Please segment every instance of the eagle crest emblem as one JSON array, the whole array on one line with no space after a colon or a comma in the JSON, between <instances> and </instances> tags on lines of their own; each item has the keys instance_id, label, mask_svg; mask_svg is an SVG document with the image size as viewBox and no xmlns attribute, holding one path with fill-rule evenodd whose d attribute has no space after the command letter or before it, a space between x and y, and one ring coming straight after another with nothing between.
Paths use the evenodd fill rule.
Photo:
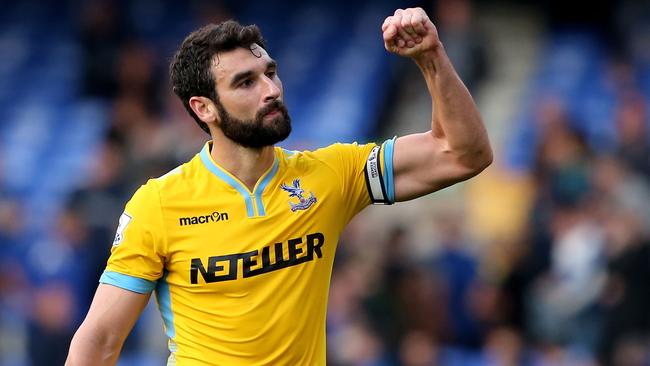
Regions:
<instances>
[{"instance_id":1,"label":"eagle crest emblem","mask_svg":"<svg viewBox=\"0 0 650 366\"><path fill-rule=\"evenodd\" d=\"M297 198L299 202L292 202L292 200L289 200L289 204L292 212L300 210L305 210L311 207L317 200L313 193L314 192L310 192L310 196L306 198L304 197L305 191L300 186L300 179L298 178L293 180L292 185L290 186L282 182L281 188L289 193L289 198Z\"/></svg>"}]
</instances>

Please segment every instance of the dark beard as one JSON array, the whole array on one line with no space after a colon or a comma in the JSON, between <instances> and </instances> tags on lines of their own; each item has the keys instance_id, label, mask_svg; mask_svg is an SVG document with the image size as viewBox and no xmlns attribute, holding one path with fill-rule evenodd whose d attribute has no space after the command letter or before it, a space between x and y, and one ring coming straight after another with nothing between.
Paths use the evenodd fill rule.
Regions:
<instances>
[{"instance_id":1,"label":"dark beard","mask_svg":"<svg viewBox=\"0 0 650 366\"><path fill-rule=\"evenodd\" d=\"M272 145L284 140L288 137L291 131L291 121L287 109L282 102L275 100L258 111L254 120L240 120L230 115L218 100L216 103L220 119L219 126L224 135L238 144L244 147L251 148L260 148ZM275 110L279 111L280 115L273 118L272 120L264 121L264 116L268 113Z\"/></svg>"}]
</instances>

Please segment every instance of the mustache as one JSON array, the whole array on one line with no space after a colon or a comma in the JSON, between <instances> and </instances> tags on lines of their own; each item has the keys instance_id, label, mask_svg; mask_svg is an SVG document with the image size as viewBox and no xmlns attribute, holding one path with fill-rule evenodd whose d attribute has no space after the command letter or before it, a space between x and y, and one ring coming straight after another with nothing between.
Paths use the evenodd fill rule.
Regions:
<instances>
[{"instance_id":1,"label":"mustache","mask_svg":"<svg viewBox=\"0 0 650 366\"><path fill-rule=\"evenodd\" d=\"M276 110L280 111L283 115L287 115L288 113L286 106L282 102L278 100L274 100L267 105L261 108L257 113L256 119L260 119L267 114Z\"/></svg>"}]
</instances>

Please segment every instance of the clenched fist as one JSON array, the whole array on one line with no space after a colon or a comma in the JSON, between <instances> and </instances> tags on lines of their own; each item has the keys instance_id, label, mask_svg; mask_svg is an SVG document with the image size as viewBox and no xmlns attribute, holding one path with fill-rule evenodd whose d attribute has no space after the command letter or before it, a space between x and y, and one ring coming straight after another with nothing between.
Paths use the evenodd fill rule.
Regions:
<instances>
[{"instance_id":1,"label":"clenched fist","mask_svg":"<svg viewBox=\"0 0 650 366\"><path fill-rule=\"evenodd\" d=\"M441 45L436 28L424 10L419 8L399 9L395 11L394 15L387 17L382 25L384 44L387 51L406 57L416 58L423 53L427 51L433 50Z\"/></svg>"}]
</instances>

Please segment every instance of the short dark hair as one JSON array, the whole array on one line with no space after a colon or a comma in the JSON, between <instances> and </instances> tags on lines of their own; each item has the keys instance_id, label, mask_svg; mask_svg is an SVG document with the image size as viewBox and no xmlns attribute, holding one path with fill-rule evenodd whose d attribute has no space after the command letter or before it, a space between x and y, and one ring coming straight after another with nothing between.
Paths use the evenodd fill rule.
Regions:
<instances>
[{"instance_id":1,"label":"short dark hair","mask_svg":"<svg viewBox=\"0 0 650 366\"><path fill-rule=\"evenodd\" d=\"M208 126L200 120L189 105L189 99L193 96L205 96L218 103L215 80L210 68L214 55L223 51L230 51L240 47L249 48L254 43L266 49L260 29L255 25L244 26L233 20L228 20L221 23L206 25L194 31L185 38L180 47L173 57L170 67L170 77L174 92L181 100L184 106L200 127L209 134Z\"/></svg>"}]
</instances>

